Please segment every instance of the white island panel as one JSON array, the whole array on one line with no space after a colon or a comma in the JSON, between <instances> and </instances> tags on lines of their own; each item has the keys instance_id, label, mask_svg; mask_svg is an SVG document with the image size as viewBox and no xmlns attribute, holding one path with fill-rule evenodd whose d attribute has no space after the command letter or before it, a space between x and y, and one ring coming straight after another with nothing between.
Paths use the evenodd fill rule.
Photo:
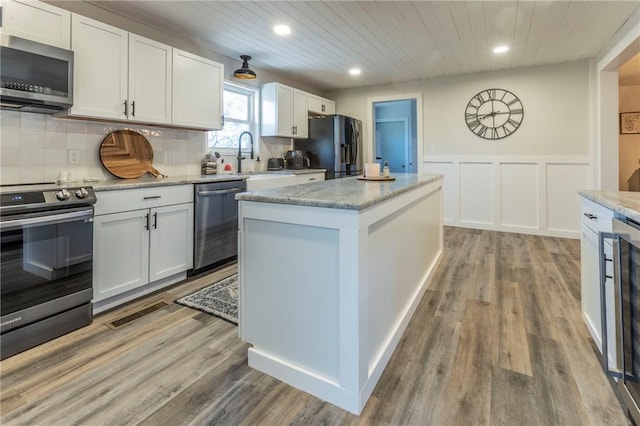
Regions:
<instances>
[{"instance_id":1,"label":"white island panel","mask_svg":"<svg viewBox=\"0 0 640 426\"><path fill-rule=\"evenodd\" d=\"M365 182L349 179L314 183L268 191L239 194L239 273L240 277L239 324L240 337L252 345L248 353L250 366L356 414L361 412L399 341L428 284L442 255L442 211L441 176L404 175L395 183Z\"/></svg>"}]
</instances>

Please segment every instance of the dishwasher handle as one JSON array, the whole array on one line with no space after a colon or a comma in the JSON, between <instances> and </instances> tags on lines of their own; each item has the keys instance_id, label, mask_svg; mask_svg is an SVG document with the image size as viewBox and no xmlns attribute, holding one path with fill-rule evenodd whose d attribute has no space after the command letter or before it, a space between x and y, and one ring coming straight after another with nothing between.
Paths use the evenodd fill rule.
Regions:
<instances>
[{"instance_id":1,"label":"dishwasher handle","mask_svg":"<svg viewBox=\"0 0 640 426\"><path fill-rule=\"evenodd\" d=\"M220 190L208 191L209 190L202 191L198 191L197 194L199 196L204 196L217 195L235 192L243 192L245 188L238 187L236 188L232 188Z\"/></svg>"}]
</instances>

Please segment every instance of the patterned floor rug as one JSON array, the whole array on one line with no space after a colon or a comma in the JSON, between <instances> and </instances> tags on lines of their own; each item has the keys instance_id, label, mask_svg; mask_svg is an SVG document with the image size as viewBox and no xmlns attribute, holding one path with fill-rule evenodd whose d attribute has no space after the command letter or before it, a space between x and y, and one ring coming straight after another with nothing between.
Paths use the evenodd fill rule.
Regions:
<instances>
[{"instance_id":1,"label":"patterned floor rug","mask_svg":"<svg viewBox=\"0 0 640 426\"><path fill-rule=\"evenodd\" d=\"M228 321L236 325L238 324L238 274L233 275L217 282L194 293L176 300L177 303L200 310Z\"/></svg>"}]
</instances>

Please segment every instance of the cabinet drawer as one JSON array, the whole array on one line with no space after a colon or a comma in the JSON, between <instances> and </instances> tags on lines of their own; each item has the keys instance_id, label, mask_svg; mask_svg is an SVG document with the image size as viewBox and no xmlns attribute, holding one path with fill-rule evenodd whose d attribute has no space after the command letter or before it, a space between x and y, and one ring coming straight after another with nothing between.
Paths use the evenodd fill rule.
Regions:
<instances>
[{"instance_id":1,"label":"cabinet drawer","mask_svg":"<svg viewBox=\"0 0 640 426\"><path fill-rule=\"evenodd\" d=\"M127 211L193 202L193 185L177 185L175 186L169 186L131 189L98 192L96 195L97 201L95 205L95 216L119 212Z\"/></svg>"},{"instance_id":2,"label":"cabinet drawer","mask_svg":"<svg viewBox=\"0 0 640 426\"><path fill-rule=\"evenodd\" d=\"M612 228L612 220L614 216L613 211L599 204L587 199L583 198L581 205L581 219L583 224L596 232L611 232Z\"/></svg>"},{"instance_id":3,"label":"cabinet drawer","mask_svg":"<svg viewBox=\"0 0 640 426\"><path fill-rule=\"evenodd\" d=\"M324 175L324 173L313 173L309 174L302 174L296 175L296 184L300 184L312 182L323 181L325 180Z\"/></svg>"}]
</instances>

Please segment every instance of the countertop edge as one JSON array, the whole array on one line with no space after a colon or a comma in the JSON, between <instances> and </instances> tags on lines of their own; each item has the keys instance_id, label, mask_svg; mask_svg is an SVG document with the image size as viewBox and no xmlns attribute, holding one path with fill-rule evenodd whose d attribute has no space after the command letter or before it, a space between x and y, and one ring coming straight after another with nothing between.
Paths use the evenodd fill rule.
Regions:
<instances>
[{"instance_id":1,"label":"countertop edge","mask_svg":"<svg viewBox=\"0 0 640 426\"><path fill-rule=\"evenodd\" d=\"M579 191L578 194L583 197L635 221L640 222L640 193L636 192L620 191L602 191L587 190L583 191Z\"/></svg>"},{"instance_id":2,"label":"countertop edge","mask_svg":"<svg viewBox=\"0 0 640 426\"><path fill-rule=\"evenodd\" d=\"M443 180L443 175L433 174L427 175L414 175L420 180L410 183L392 191L361 202L356 202L345 200L304 198L304 196L287 196L279 195L277 190L254 191L241 193L236 195L236 199L240 201L248 201L287 205L337 209L361 211L419 187L424 186L439 180ZM308 185L320 186L329 182L338 182L343 179L328 181L318 182L311 184L307 184L307 188L311 188ZM367 184L379 184L379 182L370 182L358 181ZM345 179L356 179L355 177Z\"/></svg>"}]
</instances>

